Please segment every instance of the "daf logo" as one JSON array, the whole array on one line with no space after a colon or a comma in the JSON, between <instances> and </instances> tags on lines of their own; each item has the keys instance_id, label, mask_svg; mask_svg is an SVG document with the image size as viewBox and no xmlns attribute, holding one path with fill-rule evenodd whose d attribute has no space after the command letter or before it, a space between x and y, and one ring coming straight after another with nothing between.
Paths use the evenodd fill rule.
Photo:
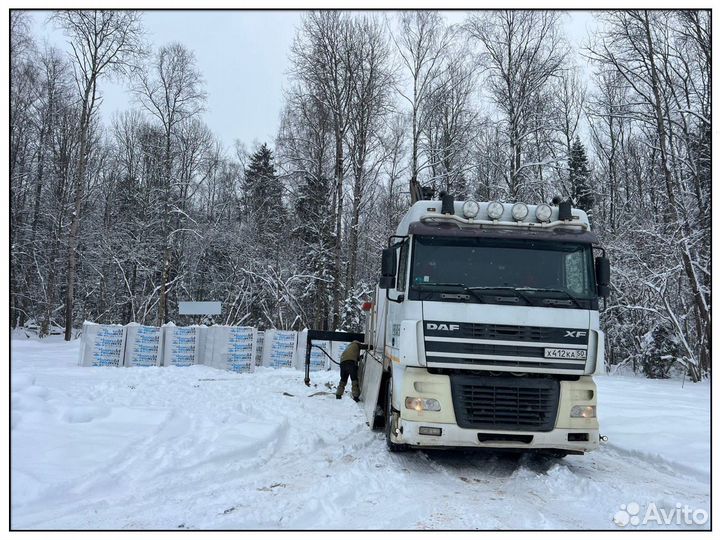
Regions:
<instances>
[{"instance_id":1,"label":"daf logo","mask_svg":"<svg viewBox=\"0 0 720 540\"><path fill-rule=\"evenodd\" d=\"M458 324L443 324L427 323L426 328L428 330L451 331L456 331L460 328Z\"/></svg>"},{"instance_id":2,"label":"daf logo","mask_svg":"<svg viewBox=\"0 0 720 540\"><path fill-rule=\"evenodd\" d=\"M566 331L564 337L578 338L583 337L587 335L587 331Z\"/></svg>"}]
</instances>

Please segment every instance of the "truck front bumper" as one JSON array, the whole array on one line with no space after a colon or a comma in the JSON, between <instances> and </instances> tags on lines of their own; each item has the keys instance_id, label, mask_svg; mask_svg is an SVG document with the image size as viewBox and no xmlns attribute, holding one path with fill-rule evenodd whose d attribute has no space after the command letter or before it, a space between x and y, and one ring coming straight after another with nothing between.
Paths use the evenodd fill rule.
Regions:
<instances>
[{"instance_id":1,"label":"truck front bumper","mask_svg":"<svg viewBox=\"0 0 720 540\"><path fill-rule=\"evenodd\" d=\"M497 431L491 431L461 428L455 424L409 421L401 418L399 433L395 438L395 442L421 448L464 447L483 448L494 448L538 450L559 450L574 453L583 453L597 449L599 445L599 429L575 429L557 428L547 432ZM441 429L441 436L420 434L420 427L424 428Z\"/></svg>"},{"instance_id":2,"label":"truck front bumper","mask_svg":"<svg viewBox=\"0 0 720 540\"><path fill-rule=\"evenodd\" d=\"M542 422L546 427L542 428L538 425L526 425L524 429L508 429L509 426L475 425L466 421L461 428L457 420L451 387L451 375L429 373L424 368L409 368L402 371L402 379L397 381L393 394L402 398L394 399L393 408L400 413L396 430L392 442L418 447L459 447L554 450L581 454L599 447L599 425L596 417L573 417L572 412L573 406L597 408L597 388L591 377L582 376L575 380L558 380L557 407L546 413L554 415L551 422ZM441 410L415 410L405 405L405 399L414 397L437 400ZM466 409L483 409L494 410L494 401L459 403ZM533 389L532 378L523 383L523 389ZM500 409L500 413L511 415L518 412L511 408L507 410ZM491 382L495 377L483 377ZM510 398L503 397L503 404Z\"/></svg>"}]
</instances>

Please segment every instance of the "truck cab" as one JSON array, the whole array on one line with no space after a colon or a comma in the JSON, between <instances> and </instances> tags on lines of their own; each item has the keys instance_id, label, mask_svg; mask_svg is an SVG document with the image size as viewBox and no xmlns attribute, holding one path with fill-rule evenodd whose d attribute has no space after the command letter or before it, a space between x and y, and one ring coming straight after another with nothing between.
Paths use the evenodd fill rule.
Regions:
<instances>
[{"instance_id":1,"label":"truck cab","mask_svg":"<svg viewBox=\"0 0 720 540\"><path fill-rule=\"evenodd\" d=\"M361 366L363 402L368 422L373 429L384 428L389 449L454 447L509 448L580 454L598 448L597 389L592 377L604 370L604 335L599 326L599 299L608 295L609 264L584 211L571 207L568 201L557 206L451 200L446 194L441 201L419 201L409 209L383 252L382 274L368 318L365 336L371 348Z\"/></svg>"}]
</instances>

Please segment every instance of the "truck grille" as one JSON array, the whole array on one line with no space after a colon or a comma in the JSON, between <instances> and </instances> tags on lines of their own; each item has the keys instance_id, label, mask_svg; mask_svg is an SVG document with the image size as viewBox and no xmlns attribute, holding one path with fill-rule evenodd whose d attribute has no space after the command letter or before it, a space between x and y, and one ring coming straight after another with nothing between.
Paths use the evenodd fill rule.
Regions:
<instances>
[{"instance_id":1,"label":"truck grille","mask_svg":"<svg viewBox=\"0 0 720 540\"><path fill-rule=\"evenodd\" d=\"M426 320L424 327L425 336L435 336L459 338L484 339L529 342L550 342L587 345L587 328L576 329L560 327L541 327L476 323L436 321ZM572 332L572 335L568 335L568 330L581 331L583 333Z\"/></svg>"},{"instance_id":2,"label":"truck grille","mask_svg":"<svg viewBox=\"0 0 720 540\"><path fill-rule=\"evenodd\" d=\"M451 375L452 397L457 423L461 428L528 431L550 431L554 428L559 398L559 381L546 378L526 378L493 376Z\"/></svg>"},{"instance_id":3,"label":"truck grille","mask_svg":"<svg viewBox=\"0 0 720 540\"><path fill-rule=\"evenodd\" d=\"M545 358L545 348L584 350L589 355L589 331L585 329L553 327L541 327L485 324L477 323L452 323L436 321L425 321L424 328L425 355L428 367L472 370L539 373L558 373L581 375L585 371L587 358L567 359Z\"/></svg>"}]
</instances>

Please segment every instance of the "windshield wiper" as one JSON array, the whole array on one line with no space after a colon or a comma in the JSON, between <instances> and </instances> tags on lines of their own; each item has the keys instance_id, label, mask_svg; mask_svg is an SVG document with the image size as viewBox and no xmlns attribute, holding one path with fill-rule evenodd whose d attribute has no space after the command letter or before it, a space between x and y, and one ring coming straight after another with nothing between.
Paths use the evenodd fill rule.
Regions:
<instances>
[{"instance_id":1,"label":"windshield wiper","mask_svg":"<svg viewBox=\"0 0 720 540\"><path fill-rule=\"evenodd\" d=\"M533 305L533 303L529 297L521 292L520 290L513 287L501 286L491 287L481 286L476 287L467 287L467 290L478 294L489 293L494 291L505 292L509 292L513 293L518 297L522 298L529 305Z\"/></svg>"},{"instance_id":2,"label":"windshield wiper","mask_svg":"<svg viewBox=\"0 0 720 540\"><path fill-rule=\"evenodd\" d=\"M482 301L481 295L476 291L472 288L460 283L443 283L426 282L422 283L418 283L411 286L418 290L425 291L448 289L449 288L459 289L463 292L467 293L471 293L476 299Z\"/></svg>"},{"instance_id":3,"label":"windshield wiper","mask_svg":"<svg viewBox=\"0 0 720 540\"><path fill-rule=\"evenodd\" d=\"M466 285L459 283L449 283L427 282L413 284L413 288L423 289L432 287L433 288L444 288L449 287L460 288L464 290L466 289Z\"/></svg>"},{"instance_id":4,"label":"windshield wiper","mask_svg":"<svg viewBox=\"0 0 720 540\"><path fill-rule=\"evenodd\" d=\"M563 294L573 302L577 307L582 309L583 307L578 298L573 295L567 291L562 289L548 288L522 288L521 290L525 291L536 292L543 293L541 292L558 293Z\"/></svg>"}]
</instances>

